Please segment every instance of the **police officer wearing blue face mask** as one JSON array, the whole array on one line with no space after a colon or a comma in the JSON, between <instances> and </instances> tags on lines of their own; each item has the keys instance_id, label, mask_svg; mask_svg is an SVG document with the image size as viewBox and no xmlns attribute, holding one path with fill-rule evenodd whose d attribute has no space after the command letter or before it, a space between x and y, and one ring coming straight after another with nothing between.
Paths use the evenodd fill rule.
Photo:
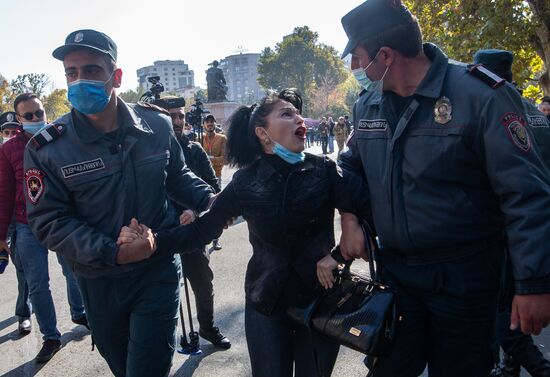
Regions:
<instances>
[{"instance_id":1,"label":"police officer wearing blue face mask","mask_svg":"<svg viewBox=\"0 0 550 377\"><path fill-rule=\"evenodd\" d=\"M117 97L115 90L121 86L122 70L116 66L117 48L111 37L94 30L78 30L68 35L64 45L53 51L53 56L63 62L68 85L68 97L74 109L36 134L31 140L25 154L25 182L29 223L40 241L66 258L74 269L85 303L95 344L115 376L164 376L169 374L174 349L179 295L180 263L169 246L145 253L136 253L115 241L121 227L134 219L151 227L140 227L140 235L154 243L152 233L179 224L167 197L199 213L207 208L213 196L212 190L186 168L181 148L173 133L168 113L151 105L128 104Z\"/></svg>"},{"instance_id":2,"label":"police officer wearing blue face mask","mask_svg":"<svg viewBox=\"0 0 550 377\"><path fill-rule=\"evenodd\" d=\"M507 234L516 291L511 308L511 324L525 333L537 335L550 319L550 179L542 162L540 150L529 129L529 119L516 88L486 70L451 61L437 46L424 42L418 21L400 0L367 0L342 18L342 24L349 40L343 55L352 54L352 70L361 69L367 76L358 75L365 89L353 107L354 131L339 159L343 170L359 173L366 179L368 188L363 194L370 199L374 223L381 247L376 257L379 279L396 291L399 320L392 346L388 353L377 358L368 357L369 377L418 377L427 366L430 377L488 376L492 367L492 343L505 238ZM364 239L354 216L343 214L341 248L345 256L364 256Z\"/></svg>"}]
</instances>

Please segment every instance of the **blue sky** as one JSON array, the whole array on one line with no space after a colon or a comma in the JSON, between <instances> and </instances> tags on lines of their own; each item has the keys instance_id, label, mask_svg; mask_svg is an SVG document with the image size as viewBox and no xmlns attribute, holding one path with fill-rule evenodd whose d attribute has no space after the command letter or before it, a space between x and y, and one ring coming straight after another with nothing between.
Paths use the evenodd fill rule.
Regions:
<instances>
[{"instance_id":1,"label":"blue sky","mask_svg":"<svg viewBox=\"0 0 550 377\"><path fill-rule=\"evenodd\" d=\"M48 75L55 87L65 87L65 80L61 63L51 56L51 52L64 42L65 37L73 30L91 28L107 33L118 45L118 66L124 71L122 91L137 87L136 70L140 67L152 64L154 60L182 59L195 71L195 84L205 86L205 72L208 63L234 53L240 45L249 52L260 52L265 46L272 46L292 31L295 26L307 25L319 34L319 40L342 51L347 39L339 21L343 15L363 0L343 0L326 2L318 0L279 0L270 2L249 0L215 1L185 0L0 0L0 50L0 73L10 80L23 73L44 73Z\"/></svg>"}]
</instances>

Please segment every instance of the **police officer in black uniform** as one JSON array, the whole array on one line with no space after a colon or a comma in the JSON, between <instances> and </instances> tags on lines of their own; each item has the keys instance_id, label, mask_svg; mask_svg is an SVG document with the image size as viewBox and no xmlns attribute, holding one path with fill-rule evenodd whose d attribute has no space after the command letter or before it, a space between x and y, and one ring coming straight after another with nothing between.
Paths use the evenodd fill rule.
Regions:
<instances>
[{"instance_id":1,"label":"police officer in black uniform","mask_svg":"<svg viewBox=\"0 0 550 377\"><path fill-rule=\"evenodd\" d=\"M205 246L191 253L180 253L184 275L189 279L195 296L197 312L197 317L200 326L199 331L200 336L209 341L219 348L228 349L231 345L229 339L222 334L218 327L214 326L214 312L213 273L209 265L210 254ZM170 114L175 135L182 148L186 164L192 172L209 184L216 193L220 192L220 186L209 158L199 142L189 141L185 126L185 108L181 107L167 108ZM195 220L195 215L193 211L173 203L177 210L186 220L185 225Z\"/></svg>"},{"instance_id":2,"label":"police officer in black uniform","mask_svg":"<svg viewBox=\"0 0 550 377\"><path fill-rule=\"evenodd\" d=\"M515 293L512 270L509 255L506 255L506 262L503 266L503 281L499 298L499 312L497 316L497 342L505 352L502 362L492 371L492 376L499 377L519 377L521 365L534 377L550 377L550 362L545 359L530 335L523 334L520 330L510 330L510 314L513 297ZM540 151L546 165L550 170L550 123L544 115L531 103L527 99L522 98L528 126ZM494 49L478 50L474 56L473 64L481 64L492 72L508 82L517 85L513 82L512 65L514 56L510 51ZM498 358L499 347L494 352Z\"/></svg>"},{"instance_id":3,"label":"police officer in black uniform","mask_svg":"<svg viewBox=\"0 0 550 377\"><path fill-rule=\"evenodd\" d=\"M532 140L521 99L514 87L493 77L489 71L450 61L444 53L433 44L423 44L418 21L399 0L368 0L341 18L349 40L343 55L352 54L352 72L365 89L354 106L354 132L348 142L348 150L339 155L342 168L362 174L367 182L374 223L382 250L376 255L380 279L396 291L399 320L392 349L380 358L366 358L370 376L379 377L394 376L407 377L420 375L428 364L429 377L488 376L493 366L492 344L505 234L508 238L516 289L512 307L512 328L521 327L522 332L538 334L550 319L550 195L550 180L542 162L539 148ZM355 217L343 213L341 249L344 255L350 257L364 256L364 239Z\"/></svg>"},{"instance_id":4,"label":"police officer in black uniform","mask_svg":"<svg viewBox=\"0 0 550 377\"><path fill-rule=\"evenodd\" d=\"M196 211L207 210L213 195L211 188L186 168L181 148L174 135L168 113L146 104L136 105L127 104L116 96L115 89L121 86L122 70L116 66L117 48L111 37L94 30L79 30L69 34L64 44L53 52L53 56L63 62L68 84L68 97L73 107L72 111L34 135L25 151L25 182L29 223L38 240L50 249L62 254L77 276L91 327L93 340L115 376L168 376L175 346L175 335L178 314L180 268L179 258L174 257L175 249L152 247L151 252L139 253L124 245L117 245L116 240L121 227L125 224L143 222L153 228L139 227L143 237L153 244L153 231L170 228L180 223L167 197Z\"/></svg>"}]
</instances>

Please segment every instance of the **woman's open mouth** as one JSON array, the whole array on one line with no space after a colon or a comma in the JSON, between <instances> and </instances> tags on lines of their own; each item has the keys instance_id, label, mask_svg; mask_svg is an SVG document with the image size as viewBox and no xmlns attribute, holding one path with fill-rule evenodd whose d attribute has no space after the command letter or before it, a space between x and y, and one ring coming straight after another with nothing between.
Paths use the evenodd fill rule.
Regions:
<instances>
[{"instance_id":1,"label":"woman's open mouth","mask_svg":"<svg viewBox=\"0 0 550 377\"><path fill-rule=\"evenodd\" d=\"M307 131L305 127L301 126L297 128L294 134L299 138L303 140L306 138L306 131Z\"/></svg>"}]
</instances>

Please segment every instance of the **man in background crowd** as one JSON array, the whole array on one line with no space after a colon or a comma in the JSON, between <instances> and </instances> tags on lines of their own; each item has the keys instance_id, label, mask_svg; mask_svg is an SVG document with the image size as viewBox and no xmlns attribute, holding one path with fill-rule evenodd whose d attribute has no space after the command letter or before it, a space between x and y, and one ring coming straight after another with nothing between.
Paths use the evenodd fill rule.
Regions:
<instances>
[{"instance_id":1,"label":"man in background crowd","mask_svg":"<svg viewBox=\"0 0 550 377\"><path fill-rule=\"evenodd\" d=\"M219 348L228 349L231 345L230 341L221 333L218 327L214 326L214 311L213 272L209 266L210 254L205 246L201 249L191 253L181 253L182 268L185 276L190 281L195 297L196 306L199 325L199 335ZM208 184L216 193L220 192L220 185L208 156L200 144L189 140L189 136L192 131L191 126L185 122L185 107L180 107L167 109L170 114L175 135L182 148L186 164L192 172ZM178 213L188 220L183 224L185 225L195 220L195 213L191 210L172 202Z\"/></svg>"},{"instance_id":2,"label":"man in background crowd","mask_svg":"<svg viewBox=\"0 0 550 377\"><path fill-rule=\"evenodd\" d=\"M549 121L550 121L550 96L544 96L539 106L539 110L544 114L545 114Z\"/></svg>"},{"instance_id":3,"label":"man in background crowd","mask_svg":"<svg viewBox=\"0 0 550 377\"><path fill-rule=\"evenodd\" d=\"M13 103L17 120L23 130L1 146L0 153L0 248L6 249L8 229L15 212L15 245L13 259L19 275L25 276L26 285L19 283L18 302L16 313L19 319L19 332L23 334L31 331L30 314L30 306L26 305L26 296L27 286L29 298L44 340L42 348L36 357L36 362L47 362L61 347L61 335L57 327L56 313L49 285L48 250L37 240L28 224L25 199L31 188L24 187L25 176L23 166L24 150L31 137L42 129L48 123L42 102L33 93L26 93L18 96ZM88 326L82 299L74 275L61 255L56 254L67 283L67 292L72 321L79 325Z\"/></svg>"},{"instance_id":4,"label":"man in background crowd","mask_svg":"<svg viewBox=\"0 0 550 377\"><path fill-rule=\"evenodd\" d=\"M225 149L227 140L225 135L216 132L216 119L211 113L203 119L203 127L205 131L205 134L202 140L202 146L206 152L214 169L220 188L222 184L222 170L225 163ZM219 251L222 247L218 239L213 241L212 248Z\"/></svg>"}]
</instances>

